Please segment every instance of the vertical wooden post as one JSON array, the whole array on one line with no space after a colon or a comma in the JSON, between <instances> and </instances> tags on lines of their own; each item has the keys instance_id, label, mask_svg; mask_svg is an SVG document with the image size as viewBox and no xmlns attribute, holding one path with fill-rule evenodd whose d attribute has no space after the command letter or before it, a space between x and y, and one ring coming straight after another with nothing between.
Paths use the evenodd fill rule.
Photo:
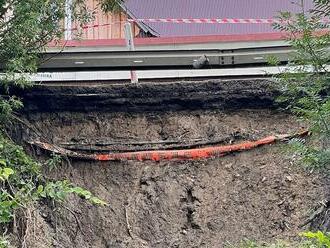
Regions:
<instances>
[{"instance_id":1,"label":"vertical wooden post","mask_svg":"<svg viewBox=\"0 0 330 248\"><path fill-rule=\"evenodd\" d=\"M125 35L126 45L130 52L131 51L135 51L134 40L134 35L133 35L131 23L127 22L124 26L124 31ZM131 78L131 82L134 83L138 83L138 78L135 70L131 70L130 72Z\"/></svg>"}]
</instances>

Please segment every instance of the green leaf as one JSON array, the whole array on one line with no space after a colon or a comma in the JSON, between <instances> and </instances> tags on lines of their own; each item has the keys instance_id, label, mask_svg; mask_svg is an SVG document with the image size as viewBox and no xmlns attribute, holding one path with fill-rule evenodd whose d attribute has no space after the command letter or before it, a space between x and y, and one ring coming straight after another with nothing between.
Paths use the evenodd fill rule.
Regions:
<instances>
[{"instance_id":1,"label":"green leaf","mask_svg":"<svg viewBox=\"0 0 330 248\"><path fill-rule=\"evenodd\" d=\"M90 200L91 203L97 205L107 206L108 204L104 201L96 197L91 197Z\"/></svg>"},{"instance_id":2,"label":"green leaf","mask_svg":"<svg viewBox=\"0 0 330 248\"><path fill-rule=\"evenodd\" d=\"M1 170L0 177L4 180L8 180L9 177L14 174L14 170L10 168L4 168L2 169Z\"/></svg>"},{"instance_id":3,"label":"green leaf","mask_svg":"<svg viewBox=\"0 0 330 248\"><path fill-rule=\"evenodd\" d=\"M80 187L74 187L72 190L73 193L75 193L80 196L85 198L86 199L90 199L92 195L91 192L88 191Z\"/></svg>"},{"instance_id":4,"label":"green leaf","mask_svg":"<svg viewBox=\"0 0 330 248\"><path fill-rule=\"evenodd\" d=\"M37 193L41 195L44 190L44 189L43 185L39 185L37 189Z\"/></svg>"},{"instance_id":5,"label":"green leaf","mask_svg":"<svg viewBox=\"0 0 330 248\"><path fill-rule=\"evenodd\" d=\"M330 248L330 239L329 235L320 231L316 232L304 232L301 234L302 236L307 238L316 240L319 245L324 246L328 248Z\"/></svg>"}]
</instances>

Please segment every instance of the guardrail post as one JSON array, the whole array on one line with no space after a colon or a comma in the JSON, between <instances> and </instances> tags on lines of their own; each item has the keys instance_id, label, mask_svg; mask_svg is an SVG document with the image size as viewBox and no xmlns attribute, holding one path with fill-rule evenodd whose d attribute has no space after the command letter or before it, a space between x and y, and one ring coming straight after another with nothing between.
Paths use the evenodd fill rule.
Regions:
<instances>
[{"instance_id":1,"label":"guardrail post","mask_svg":"<svg viewBox=\"0 0 330 248\"><path fill-rule=\"evenodd\" d=\"M126 45L130 52L131 51L135 51L134 41L134 37L133 35L131 23L127 22L124 26L124 31L125 35ZM135 70L132 70L130 71L131 83L138 83L138 78Z\"/></svg>"},{"instance_id":2,"label":"guardrail post","mask_svg":"<svg viewBox=\"0 0 330 248\"><path fill-rule=\"evenodd\" d=\"M67 40L71 40L72 38L72 4L72 0L66 0L65 3L65 28L64 39Z\"/></svg>"}]
</instances>

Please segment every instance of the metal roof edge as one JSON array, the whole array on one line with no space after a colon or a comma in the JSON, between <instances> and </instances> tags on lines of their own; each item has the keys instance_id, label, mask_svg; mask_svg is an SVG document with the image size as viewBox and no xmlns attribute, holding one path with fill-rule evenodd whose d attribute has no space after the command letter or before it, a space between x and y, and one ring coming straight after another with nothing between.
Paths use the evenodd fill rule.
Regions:
<instances>
[{"instance_id":1,"label":"metal roof edge","mask_svg":"<svg viewBox=\"0 0 330 248\"><path fill-rule=\"evenodd\" d=\"M158 33L153 29L149 26L143 22L136 22L136 23L143 31L148 32L155 36L159 37L161 35ZM122 9L128 15L133 19L137 19L135 15L130 11L123 1L119 1L118 3L119 5Z\"/></svg>"},{"instance_id":2,"label":"metal roof edge","mask_svg":"<svg viewBox=\"0 0 330 248\"><path fill-rule=\"evenodd\" d=\"M267 41L285 41L285 33L275 32L273 33L264 33L244 35L239 34L237 35L219 35L197 36L189 36L167 37L158 37L134 38L136 46L149 46L151 47L155 45L175 45L200 44L238 42L251 42L251 43ZM66 41L65 44L65 47L78 47L105 46L125 46L125 39L102 39L100 40L76 40ZM47 47L57 47L64 45L63 43L54 44L56 43L50 43Z\"/></svg>"}]
</instances>

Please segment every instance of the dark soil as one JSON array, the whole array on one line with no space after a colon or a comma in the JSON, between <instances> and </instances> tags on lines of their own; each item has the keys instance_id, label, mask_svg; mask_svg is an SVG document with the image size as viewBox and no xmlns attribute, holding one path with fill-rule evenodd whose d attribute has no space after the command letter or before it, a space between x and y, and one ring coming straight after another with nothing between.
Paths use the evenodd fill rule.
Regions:
<instances>
[{"instance_id":1,"label":"dark soil","mask_svg":"<svg viewBox=\"0 0 330 248\"><path fill-rule=\"evenodd\" d=\"M223 247L227 244L236 244L244 238L266 241L278 239L295 239L301 230L300 226L311 215L314 208L318 203L327 198L327 185L325 179L315 173L311 175L292 163L283 145L278 144L214 159L198 161L144 162L117 162L93 163L78 161L64 161L63 165L51 171L45 168L45 173L50 177L60 179L67 178L75 184L86 188L110 204L106 207L96 207L79 198L72 196L66 207L57 210L43 205L36 214L37 232L28 239L32 247L89 247L93 248L118 247ZM138 141L214 139L228 136L241 139L255 139L274 134L294 133L303 127L288 115L272 110L257 109L253 110L238 109L231 111L177 111L134 113L95 111L87 113L75 112L65 112L49 113L40 111L26 113L25 118L51 143L59 144L81 140L92 143L101 139L109 141ZM33 137L34 131L28 131L24 128L18 128L15 136L25 139ZM36 150L35 156L43 154Z\"/></svg>"},{"instance_id":2,"label":"dark soil","mask_svg":"<svg viewBox=\"0 0 330 248\"><path fill-rule=\"evenodd\" d=\"M274 82L268 79L244 79L231 80L209 79L211 80L195 81L148 82L137 84L122 84L99 82L101 83L58 83L43 85L38 85L29 90L11 92L24 98L25 110L31 112L78 111L127 112L166 111L213 109L222 109L259 108L274 108L274 97L277 93L274 89Z\"/></svg>"}]
</instances>

